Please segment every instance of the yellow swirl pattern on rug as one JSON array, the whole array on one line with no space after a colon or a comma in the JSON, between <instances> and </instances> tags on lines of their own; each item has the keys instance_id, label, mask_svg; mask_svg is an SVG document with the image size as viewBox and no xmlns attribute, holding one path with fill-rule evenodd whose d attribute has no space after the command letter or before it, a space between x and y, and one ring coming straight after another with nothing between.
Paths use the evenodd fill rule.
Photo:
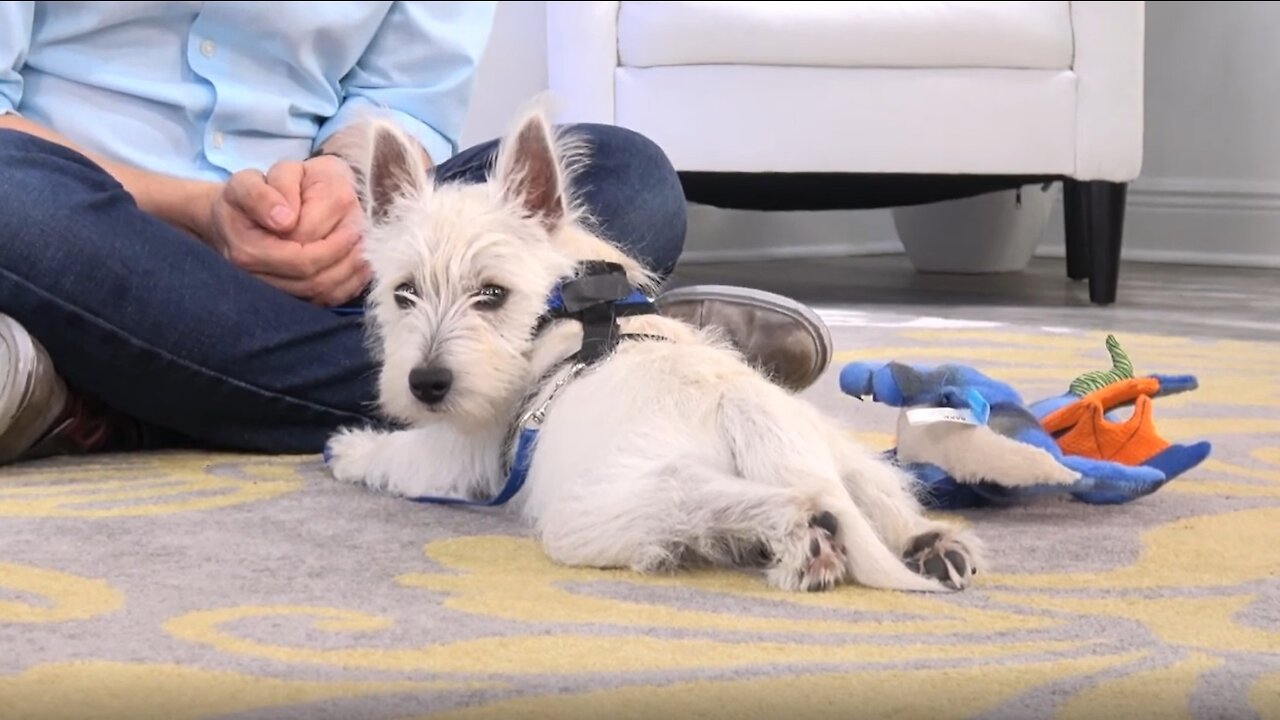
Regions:
<instances>
[{"instance_id":1,"label":"yellow swirl pattern on rug","mask_svg":"<svg viewBox=\"0 0 1280 720\"><path fill-rule=\"evenodd\" d=\"M1280 671L1265 676L1259 679L1250 690L1249 695L1250 704L1253 711L1257 713L1260 718L1275 718L1280 717Z\"/></svg>"},{"instance_id":2,"label":"yellow swirl pattern on rug","mask_svg":"<svg viewBox=\"0 0 1280 720\"><path fill-rule=\"evenodd\" d=\"M1056 720L1092 720L1103 717L1122 717L1128 720L1178 720L1191 717L1189 703L1195 683L1201 674L1221 667L1224 663L1222 659L1200 654L1193 654L1186 659L1164 668L1134 673L1117 680L1100 682L1095 686L1072 697L1057 716Z\"/></svg>"},{"instance_id":3,"label":"yellow swirl pattern on rug","mask_svg":"<svg viewBox=\"0 0 1280 720\"><path fill-rule=\"evenodd\" d=\"M8 601L0 600L0 623L51 623L87 619L115 611L122 605L123 600L120 593L102 580L81 577L48 569L0 562L0 591L23 593L33 598L31 602Z\"/></svg>"},{"instance_id":4,"label":"yellow swirl pattern on rug","mask_svg":"<svg viewBox=\"0 0 1280 720\"><path fill-rule=\"evenodd\" d=\"M545 697L501 703L457 712L423 716L451 720L481 720L509 718L528 720L604 717L619 720L686 717L761 720L777 718L800 720L845 717L890 718L924 716L918 708L931 707L928 718L962 719L988 712L1018 694L1055 679L1104 670L1132 658L1136 655L1092 657L1057 662L916 671L865 671L843 674L814 674L799 679L738 681L710 684L692 683L661 687L640 687L586 694L568 698ZM846 715L831 706L830 697L856 698L857 715Z\"/></svg>"},{"instance_id":5,"label":"yellow swirl pattern on rug","mask_svg":"<svg viewBox=\"0 0 1280 720\"><path fill-rule=\"evenodd\" d=\"M63 517L96 518L156 515L222 508L274 498L298 490L303 482L296 462L274 458L255 458L235 462L215 456L197 454L163 455L129 458L111 466L93 464L74 466L59 464L46 470L23 473L7 484L0 477L0 517ZM216 475L218 467L233 464L247 477L231 478Z\"/></svg>"},{"instance_id":6,"label":"yellow swirl pattern on rug","mask_svg":"<svg viewBox=\"0 0 1280 720\"><path fill-rule=\"evenodd\" d=\"M0 717L39 720L59 718L128 718L132 720L200 720L249 711L276 708L306 708L306 704L324 700L359 698L374 695L417 694L455 687L459 684L422 682L318 682L286 680L235 673L203 670L167 664L129 663L102 661L89 661L39 665L12 677L0 677Z\"/></svg>"},{"instance_id":7,"label":"yellow swirl pattern on rug","mask_svg":"<svg viewBox=\"0 0 1280 720\"><path fill-rule=\"evenodd\" d=\"M680 669L735 667L776 663L891 662L933 659L984 658L1075 650L1086 644L1075 641L949 645L915 644L891 645L848 643L821 646L763 641L740 643L692 639L663 639L634 635L596 636L567 632L551 636L497 637L408 648L381 645L327 650L287 647L238 638L223 631L222 626L239 620L261 618L309 618L317 629L342 633L386 631L394 625L389 619L336 608L296 607L238 607L185 615L166 623L166 629L176 637L215 648L224 652L281 661L388 670L414 670L444 673L513 673L634 672L657 668Z\"/></svg>"},{"instance_id":8,"label":"yellow swirl pattern on rug","mask_svg":"<svg viewBox=\"0 0 1280 720\"><path fill-rule=\"evenodd\" d=\"M996 564L966 593L942 596L879 592L851 586L816 595L774 592L753 574L723 571L651 576L555 566L507 513L416 505L331 481L316 458L176 452L53 460L0 469L0 717L209 718L259 712L271 717L470 718L708 717L787 718L903 717L1195 718L1280 716L1280 347L1257 343L1116 333L1141 373L1196 374L1198 390L1154 401L1157 428L1170 441L1209 439L1215 446L1210 460L1149 498L1113 508L1052 501L1035 507L947 514L982 535ZM838 366L847 361L966 362L1011 383L1029 399L1064 393L1072 377L1106 363L1105 332L1061 332L1019 327L855 330L837 328ZM896 410L839 396L830 374L810 395L847 422L850 434L878 450L892 446Z\"/></svg>"},{"instance_id":9,"label":"yellow swirl pattern on rug","mask_svg":"<svg viewBox=\"0 0 1280 720\"><path fill-rule=\"evenodd\" d=\"M1104 572L1059 574L996 575L988 581L992 585L1016 587L1078 589L1092 588L1113 590L1145 588L1210 587L1232 586L1273 576L1277 570L1276 557L1266 552L1259 552L1259 547L1280 547L1280 507L1268 507L1187 519L1158 527L1144 534L1141 554L1134 564ZM1250 537L1250 545L1237 542L1240 536ZM1170 563L1169 558L1177 558L1177 563Z\"/></svg>"}]
</instances>

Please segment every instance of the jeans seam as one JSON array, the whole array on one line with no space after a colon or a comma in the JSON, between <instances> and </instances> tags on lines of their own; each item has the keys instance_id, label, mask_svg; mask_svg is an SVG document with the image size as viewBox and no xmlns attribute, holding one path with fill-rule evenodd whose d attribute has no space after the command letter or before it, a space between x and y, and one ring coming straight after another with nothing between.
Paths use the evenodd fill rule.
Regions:
<instances>
[{"instance_id":1,"label":"jeans seam","mask_svg":"<svg viewBox=\"0 0 1280 720\"><path fill-rule=\"evenodd\" d=\"M327 406L273 391L242 381L176 356L139 340L115 325L97 316L47 292L5 268L0 268L0 272L27 288L49 302L69 310L119 337L136 348L153 353L165 360L176 363L193 372L204 375L274 400L295 404L311 410L346 417L363 422L370 421L370 417Z\"/></svg>"}]
</instances>

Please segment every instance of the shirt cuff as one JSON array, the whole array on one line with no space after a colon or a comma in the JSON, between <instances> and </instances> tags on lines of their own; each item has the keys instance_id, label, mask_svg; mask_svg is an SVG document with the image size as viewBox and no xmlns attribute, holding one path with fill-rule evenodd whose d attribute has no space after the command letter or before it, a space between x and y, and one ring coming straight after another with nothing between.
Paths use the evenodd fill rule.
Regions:
<instances>
[{"instance_id":1,"label":"shirt cuff","mask_svg":"<svg viewBox=\"0 0 1280 720\"><path fill-rule=\"evenodd\" d=\"M342 104L334 116L322 124L313 142L312 152L317 151L333 135L346 127L367 117L376 116L391 120L421 144L431 159L433 164L437 166L452 157L457 151L456 145L442 134L426 123L402 111L378 106L361 98L352 98Z\"/></svg>"},{"instance_id":2,"label":"shirt cuff","mask_svg":"<svg viewBox=\"0 0 1280 720\"><path fill-rule=\"evenodd\" d=\"M5 92L0 92L0 115L17 114L16 104Z\"/></svg>"}]
</instances>

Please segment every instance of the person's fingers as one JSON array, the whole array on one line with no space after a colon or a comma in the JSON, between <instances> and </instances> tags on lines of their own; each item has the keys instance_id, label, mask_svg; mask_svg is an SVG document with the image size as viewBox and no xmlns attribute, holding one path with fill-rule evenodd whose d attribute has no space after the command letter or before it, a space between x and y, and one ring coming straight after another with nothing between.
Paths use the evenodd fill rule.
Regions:
<instances>
[{"instance_id":1,"label":"person's fingers","mask_svg":"<svg viewBox=\"0 0 1280 720\"><path fill-rule=\"evenodd\" d=\"M353 193L334 188L329 183L304 189L303 202L304 211L289 238L305 244L327 237L334 233L342 222L349 219L356 208Z\"/></svg>"},{"instance_id":2,"label":"person's fingers","mask_svg":"<svg viewBox=\"0 0 1280 720\"><path fill-rule=\"evenodd\" d=\"M312 270L311 276L318 276L330 270L337 265L347 260L350 255L361 256L360 247L361 234L359 226L348 222L339 225L328 235L320 240L302 245L303 254Z\"/></svg>"},{"instance_id":3,"label":"person's fingers","mask_svg":"<svg viewBox=\"0 0 1280 720\"><path fill-rule=\"evenodd\" d=\"M350 224L343 224L325 239L305 244L262 235L251 241L231 246L232 262L251 272L270 275L282 280L301 281L312 281L345 259L358 247L360 233L358 228Z\"/></svg>"},{"instance_id":4,"label":"person's fingers","mask_svg":"<svg viewBox=\"0 0 1280 720\"><path fill-rule=\"evenodd\" d=\"M286 219L282 216L272 218L279 223L295 226L297 221L300 217L302 208L302 184L304 173L304 167L301 162L293 161L281 161L271 167L266 176L266 183L280 193L284 198L288 207L292 212L292 218ZM292 231L293 227L286 228L278 227L276 229L287 232Z\"/></svg>"},{"instance_id":5,"label":"person's fingers","mask_svg":"<svg viewBox=\"0 0 1280 720\"><path fill-rule=\"evenodd\" d=\"M285 233L292 228L297 215L290 207L287 199L280 191L268 184L265 176L257 171L247 170L235 173L228 182L225 190L226 200L231 206L257 225L277 233Z\"/></svg>"},{"instance_id":6,"label":"person's fingers","mask_svg":"<svg viewBox=\"0 0 1280 720\"><path fill-rule=\"evenodd\" d=\"M323 298L322 304L327 307L331 307L343 304L358 296L368 285L372 279L372 273L363 257L357 256L351 270L335 290Z\"/></svg>"},{"instance_id":7,"label":"person's fingers","mask_svg":"<svg viewBox=\"0 0 1280 720\"><path fill-rule=\"evenodd\" d=\"M336 230L339 224L360 211L353 178L344 163L324 163L320 161L331 158L318 158L310 161L304 167L304 173L301 183L301 201L304 209L296 227L289 237L304 244L326 237Z\"/></svg>"},{"instance_id":8,"label":"person's fingers","mask_svg":"<svg viewBox=\"0 0 1280 720\"><path fill-rule=\"evenodd\" d=\"M271 275L258 275L261 279L293 296L321 306L329 307L341 304L356 296L371 279L371 273L363 257L359 247L354 247L349 254L331 267L311 278L305 279L283 278Z\"/></svg>"},{"instance_id":9,"label":"person's fingers","mask_svg":"<svg viewBox=\"0 0 1280 720\"><path fill-rule=\"evenodd\" d=\"M261 281L285 293L295 297L300 297L295 291L297 281L285 279L269 274L250 271L251 275Z\"/></svg>"}]
</instances>

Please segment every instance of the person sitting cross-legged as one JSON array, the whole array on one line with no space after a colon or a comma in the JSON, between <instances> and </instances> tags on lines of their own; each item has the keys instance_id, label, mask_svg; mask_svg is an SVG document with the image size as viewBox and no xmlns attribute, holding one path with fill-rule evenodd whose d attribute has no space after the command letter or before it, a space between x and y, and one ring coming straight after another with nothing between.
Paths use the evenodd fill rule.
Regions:
<instances>
[{"instance_id":1,"label":"person sitting cross-legged","mask_svg":"<svg viewBox=\"0 0 1280 720\"><path fill-rule=\"evenodd\" d=\"M482 182L491 168L496 142L460 149L459 136L496 8L493 2L183 3L72 3L0 2L0 464L60 454L189 446L254 452L317 453L336 428L377 421L374 366L358 310L370 277L361 249L362 212L351 167L327 152L368 112L383 113L416 138L435 182ZM667 278L680 258L686 233L686 204L678 176L658 146L635 132L607 125L580 125L591 153L575 188L606 236ZM723 328L748 356L789 389L805 389L826 368L831 352L826 329L810 310L787 299L747 289L694 286L664 293L656 300L661 313Z\"/></svg>"}]
</instances>

